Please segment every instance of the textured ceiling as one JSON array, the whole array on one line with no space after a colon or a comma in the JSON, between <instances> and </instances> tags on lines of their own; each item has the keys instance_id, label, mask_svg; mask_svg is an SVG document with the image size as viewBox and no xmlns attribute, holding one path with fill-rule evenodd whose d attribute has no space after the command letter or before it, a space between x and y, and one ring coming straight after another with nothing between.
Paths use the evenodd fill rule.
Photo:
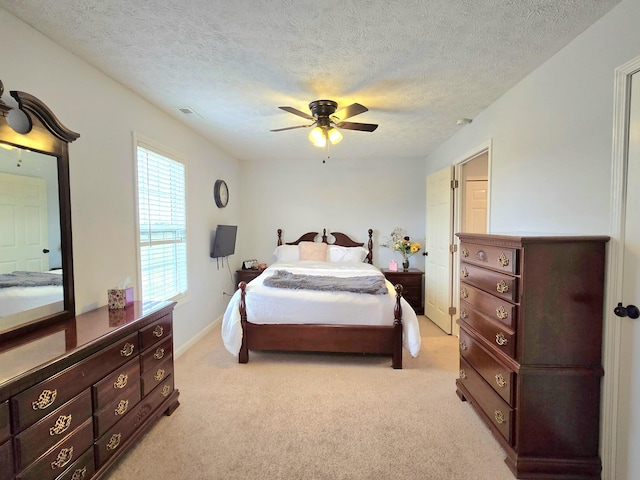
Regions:
<instances>
[{"instance_id":1,"label":"textured ceiling","mask_svg":"<svg viewBox=\"0 0 640 480\"><path fill-rule=\"evenodd\" d=\"M455 123L461 117L473 118L505 92L591 25L621 0L132 0L0 0L1 6L124 85L197 130L236 158L274 161L322 156L307 140L307 128L274 133L270 129L306 124L306 120L276 108L282 104L307 112L310 100L329 98L344 106L358 101L370 109L350 121L380 124L375 133L343 131L344 140L331 149L331 156L355 161L376 158L397 159L421 157L462 128ZM200 115L185 116L177 109L188 106Z\"/></svg>"}]
</instances>

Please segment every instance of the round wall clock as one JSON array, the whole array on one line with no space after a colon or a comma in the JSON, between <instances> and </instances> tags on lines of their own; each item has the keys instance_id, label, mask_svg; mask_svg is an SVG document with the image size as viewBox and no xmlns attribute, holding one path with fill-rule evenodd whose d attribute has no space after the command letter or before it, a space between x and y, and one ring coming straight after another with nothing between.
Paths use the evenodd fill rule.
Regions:
<instances>
[{"instance_id":1,"label":"round wall clock","mask_svg":"<svg viewBox=\"0 0 640 480\"><path fill-rule=\"evenodd\" d=\"M226 207L229 199L229 193L227 185L224 180L216 180L214 187L214 197L216 205L220 208Z\"/></svg>"}]
</instances>

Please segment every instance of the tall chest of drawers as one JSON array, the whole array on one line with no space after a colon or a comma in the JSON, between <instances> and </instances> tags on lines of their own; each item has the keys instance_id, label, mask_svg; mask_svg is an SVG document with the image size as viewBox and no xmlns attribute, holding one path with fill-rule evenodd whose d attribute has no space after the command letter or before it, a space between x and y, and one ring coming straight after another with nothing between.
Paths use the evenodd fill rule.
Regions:
<instances>
[{"instance_id":1,"label":"tall chest of drawers","mask_svg":"<svg viewBox=\"0 0 640 480\"><path fill-rule=\"evenodd\" d=\"M458 397L470 402L506 452L506 462L517 478L599 479L601 470L599 454L600 393L602 375L601 356L606 236L585 237L513 236L459 233L460 244L460 375L456 382Z\"/></svg>"},{"instance_id":2,"label":"tall chest of drawers","mask_svg":"<svg viewBox=\"0 0 640 480\"><path fill-rule=\"evenodd\" d=\"M173 302L137 302L123 310L109 310L105 307L78 316L64 323L11 345L0 345L0 480L97 479L103 477L115 461L123 454L164 414L170 414L177 408L179 392L173 387L172 322Z\"/></svg>"}]
</instances>

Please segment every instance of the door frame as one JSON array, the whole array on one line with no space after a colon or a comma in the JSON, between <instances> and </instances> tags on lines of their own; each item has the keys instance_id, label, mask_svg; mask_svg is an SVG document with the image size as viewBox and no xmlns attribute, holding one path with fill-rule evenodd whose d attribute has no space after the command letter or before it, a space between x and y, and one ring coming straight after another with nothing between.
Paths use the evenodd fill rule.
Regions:
<instances>
[{"instance_id":1,"label":"door frame","mask_svg":"<svg viewBox=\"0 0 640 480\"><path fill-rule=\"evenodd\" d=\"M454 177L457 181L462 178L461 172L463 164L470 161L486 152L488 157L487 162L487 232L490 232L491 204L491 179L492 149L492 138L490 138L454 160ZM453 223L454 233L452 242L455 247L453 257L453 271L456 273L459 265L459 238L454 234L461 231L462 217L462 199L464 186L460 180L459 187L454 190L454 200ZM453 274L453 292L459 292L460 288L460 279L459 275ZM453 301L456 312L460 312L460 302L459 295L453 294ZM459 325L454 321L452 325L452 335L459 337Z\"/></svg>"},{"instance_id":2,"label":"door frame","mask_svg":"<svg viewBox=\"0 0 640 480\"><path fill-rule=\"evenodd\" d=\"M631 76L640 70L640 56L615 69L611 184L610 239L608 243L607 284L605 295L603 362L604 371L601 408L601 454L603 465L603 479L616 479L616 464L619 378L621 361L621 324L612 313L622 295L627 188L628 133L631 89Z\"/></svg>"}]
</instances>

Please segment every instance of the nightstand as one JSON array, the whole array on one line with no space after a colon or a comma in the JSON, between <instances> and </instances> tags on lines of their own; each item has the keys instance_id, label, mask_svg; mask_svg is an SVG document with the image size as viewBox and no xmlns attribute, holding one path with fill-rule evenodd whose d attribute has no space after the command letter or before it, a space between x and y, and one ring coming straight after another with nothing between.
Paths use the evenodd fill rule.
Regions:
<instances>
[{"instance_id":1,"label":"nightstand","mask_svg":"<svg viewBox=\"0 0 640 480\"><path fill-rule=\"evenodd\" d=\"M413 308L418 315L424 315L424 300L423 302L424 289L423 284L424 272L415 268L411 268L407 271L401 271L393 272L383 268L382 271L385 276L393 285L400 284L403 286L403 296L405 299Z\"/></svg>"},{"instance_id":2,"label":"nightstand","mask_svg":"<svg viewBox=\"0 0 640 480\"><path fill-rule=\"evenodd\" d=\"M248 283L255 278L261 274L264 270L254 269L240 269L236 270L237 280L236 284L236 288L241 281Z\"/></svg>"}]
</instances>

